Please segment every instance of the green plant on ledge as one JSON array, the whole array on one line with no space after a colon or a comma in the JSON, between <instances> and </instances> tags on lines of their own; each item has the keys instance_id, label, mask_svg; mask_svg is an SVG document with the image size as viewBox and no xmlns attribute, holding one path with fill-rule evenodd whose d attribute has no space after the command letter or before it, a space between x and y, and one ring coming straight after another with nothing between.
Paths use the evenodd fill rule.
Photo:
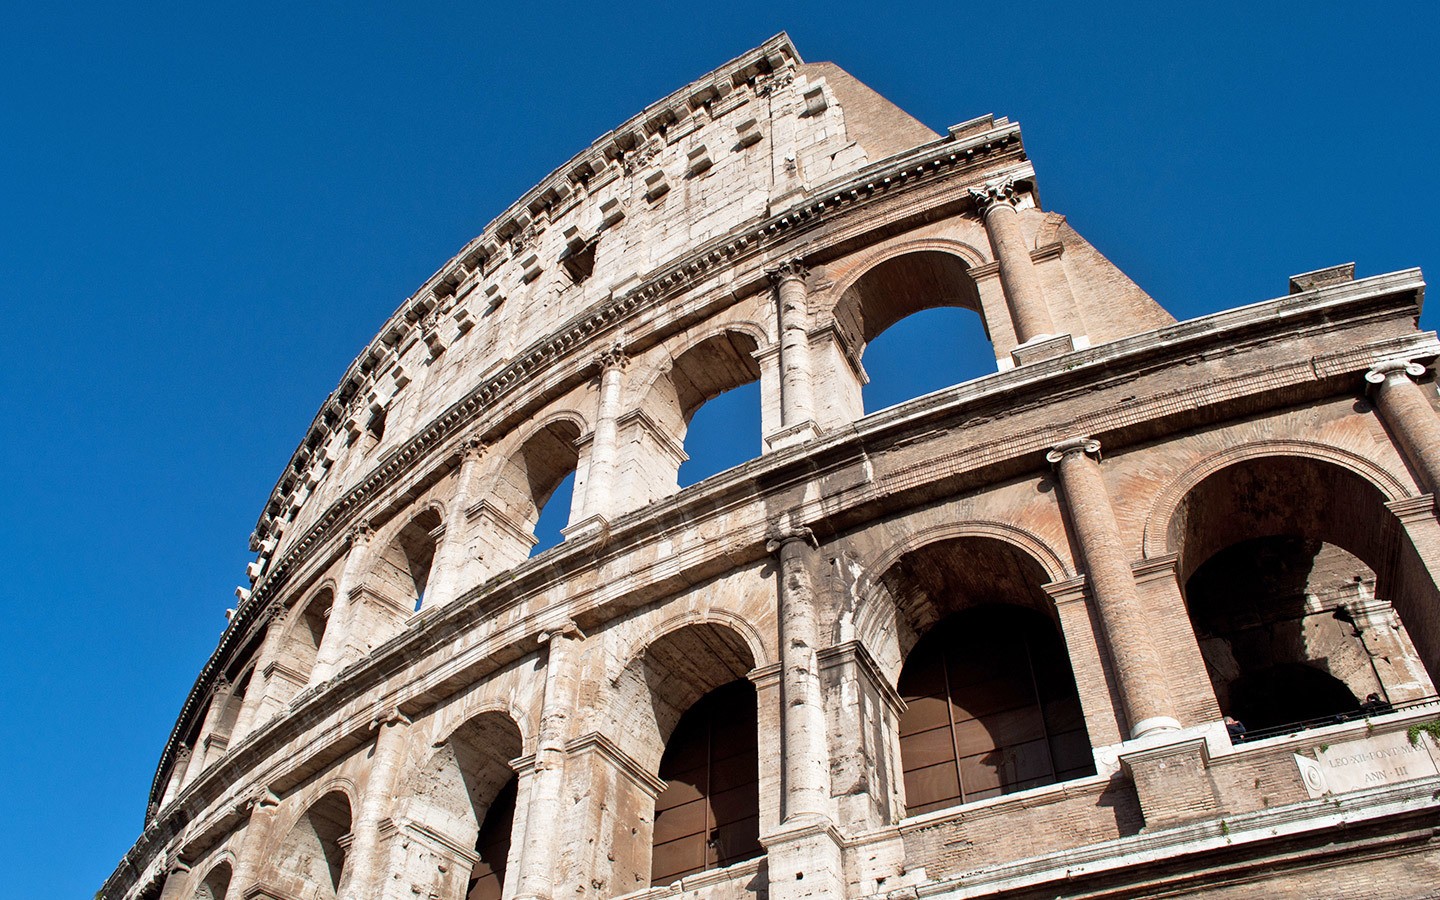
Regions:
<instances>
[{"instance_id":1,"label":"green plant on ledge","mask_svg":"<svg viewBox=\"0 0 1440 900\"><path fill-rule=\"evenodd\" d=\"M1433 741L1440 743L1440 720L1433 720L1429 722L1421 723L1410 726L1407 731L1409 742L1413 745L1419 744L1420 734L1429 735Z\"/></svg>"}]
</instances>

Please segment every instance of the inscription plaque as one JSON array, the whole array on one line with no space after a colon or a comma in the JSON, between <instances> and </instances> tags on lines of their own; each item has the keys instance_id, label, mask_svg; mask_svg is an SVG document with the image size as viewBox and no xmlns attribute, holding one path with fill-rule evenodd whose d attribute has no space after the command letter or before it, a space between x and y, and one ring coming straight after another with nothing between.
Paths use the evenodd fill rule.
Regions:
<instances>
[{"instance_id":1,"label":"inscription plaque","mask_svg":"<svg viewBox=\"0 0 1440 900\"><path fill-rule=\"evenodd\" d=\"M1428 735L1421 734L1415 744L1411 742L1406 732L1394 732L1358 740L1342 742L1317 748L1315 760L1296 754L1295 759L1308 793L1313 798L1321 796L1416 779L1440 774L1435 760L1436 749Z\"/></svg>"}]
</instances>

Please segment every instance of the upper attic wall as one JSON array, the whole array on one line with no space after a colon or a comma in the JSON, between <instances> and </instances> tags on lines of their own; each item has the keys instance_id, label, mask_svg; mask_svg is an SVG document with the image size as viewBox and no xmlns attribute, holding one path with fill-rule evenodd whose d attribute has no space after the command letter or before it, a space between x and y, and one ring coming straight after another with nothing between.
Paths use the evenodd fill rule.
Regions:
<instances>
[{"instance_id":1,"label":"upper attic wall","mask_svg":"<svg viewBox=\"0 0 1440 900\"><path fill-rule=\"evenodd\" d=\"M848 136L863 148L870 159L875 160L902 153L920 144L936 139L941 136L832 62L803 63L799 69L812 83L823 79L845 112L845 122Z\"/></svg>"},{"instance_id":2,"label":"upper attic wall","mask_svg":"<svg viewBox=\"0 0 1440 900\"><path fill-rule=\"evenodd\" d=\"M833 64L803 64L783 34L659 102L592 144L512 205L402 306L350 368L309 432L262 519L262 537L275 522L291 535L302 533L327 506L359 482L392 449L405 443L442 410L562 324L630 290L681 257L798 202L811 188L843 179L887 156L936 139L936 135Z\"/></svg>"}]
</instances>

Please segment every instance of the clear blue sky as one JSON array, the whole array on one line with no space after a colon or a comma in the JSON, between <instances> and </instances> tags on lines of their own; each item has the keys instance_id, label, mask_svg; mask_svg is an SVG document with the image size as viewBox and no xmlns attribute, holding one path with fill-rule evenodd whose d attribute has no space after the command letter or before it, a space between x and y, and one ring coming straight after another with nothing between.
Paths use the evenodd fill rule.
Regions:
<instances>
[{"instance_id":1,"label":"clear blue sky","mask_svg":"<svg viewBox=\"0 0 1440 900\"><path fill-rule=\"evenodd\" d=\"M869 4L821 3L585 4L539 11L537 6L258 2L254 4L12 4L0 26L0 289L10 339L0 367L5 565L0 681L7 740L0 742L0 788L10 810L0 825L0 896L90 897L139 832L152 769L186 692L217 639L249 555L246 540L267 494L320 402L390 311L485 223L552 168L649 103L785 28L808 60L834 60L936 129L991 111L1022 121L1047 208L1057 210L1179 318L1284 294L1288 274L1355 259L1361 275L1440 262L1431 214L1440 199L1435 61L1437 5L1213 3L1171 12L1167 4ZM940 327L882 338L865 361L890 401L980 371ZM923 335L929 365L914 363Z\"/></svg>"}]
</instances>

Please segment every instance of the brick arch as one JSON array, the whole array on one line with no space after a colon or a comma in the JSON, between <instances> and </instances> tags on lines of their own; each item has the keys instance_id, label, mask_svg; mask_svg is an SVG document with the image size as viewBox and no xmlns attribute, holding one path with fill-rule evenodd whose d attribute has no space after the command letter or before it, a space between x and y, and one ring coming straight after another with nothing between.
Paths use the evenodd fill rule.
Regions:
<instances>
[{"instance_id":1,"label":"brick arch","mask_svg":"<svg viewBox=\"0 0 1440 900\"><path fill-rule=\"evenodd\" d=\"M896 602L882 579L901 559L916 551L940 543L978 538L1005 544L1034 561L1046 583L1071 578L1074 572L1048 542L1031 532L1013 524L992 520L980 520L945 524L919 530L886 548L870 560L862 562L863 574L856 590L859 600L855 624L855 635L871 650L892 682L897 678L904 655L899 642L886 653L886 635L896 627L894 617Z\"/></svg>"},{"instance_id":2,"label":"brick arch","mask_svg":"<svg viewBox=\"0 0 1440 900\"><path fill-rule=\"evenodd\" d=\"M1413 495L1400 478L1376 463L1350 451L1316 442L1297 440L1268 440L1248 443L1207 455L1176 477L1157 494L1145 523L1142 552L1147 559L1179 552L1178 539L1171 531L1177 512L1191 491L1211 475L1238 463L1268 457L1300 457L1331 464L1355 474L1378 490L1387 502Z\"/></svg>"}]
</instances>

